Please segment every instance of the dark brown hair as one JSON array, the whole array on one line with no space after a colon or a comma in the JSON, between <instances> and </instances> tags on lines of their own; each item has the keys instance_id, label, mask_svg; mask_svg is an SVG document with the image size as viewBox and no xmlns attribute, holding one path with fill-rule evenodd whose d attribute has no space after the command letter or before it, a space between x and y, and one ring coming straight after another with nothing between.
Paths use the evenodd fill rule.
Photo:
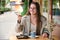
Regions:
<instances>
[{"instance_id":1,"label":"dark brown hair","mask_svg":"<svg viewBox=\"0 0 60 40\"><path fill-rule=\"evenodd\" d=\"M40 30L42 26L41 25L42 25L42 22L41 22L41 13L40 13L40 6L39 3L36 2L33 2L29 5L29 9L31 4L33 4L36 5L36 11L37 11L37 29L36 32L37 32L36 34L38 35L40 35ZM27 15L31 15L29 11ZM41 25L40 25L41 24ZM39 31L38 30L39 30Z\"/></svg>"}]
</instances>

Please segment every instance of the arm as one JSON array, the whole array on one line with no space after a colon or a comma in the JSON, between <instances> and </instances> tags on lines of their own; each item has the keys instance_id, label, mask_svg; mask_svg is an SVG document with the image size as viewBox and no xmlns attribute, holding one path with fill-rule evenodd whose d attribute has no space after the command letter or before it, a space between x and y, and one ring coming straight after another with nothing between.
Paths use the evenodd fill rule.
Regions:
<instances>
[{"instance_id":1,"label":"arm","mask_svg":"<svg viewBox=\"0 0 60 40\"><path fill-rule=\"evenodd\" d=\"M42 34L43 37L48 37L49 39L49 32L47 28L43 28L43 33L42 31L43 36Z\"/></svg>"},{"instance_id":2,"label":"arm","mask_svg":"<svg viewBox=\"0 0 60 40\"><path fill-rule=\"evenodd\" d=\"M23 27L24 23L24 17L23 19L21 15L18 15L18 18L16 28L16 32L19 33Z\"/></svg>"},{"instance_id":3,"label":"arm","mask_svg":"<svg viewBox=\"0 0 60 40\"><path fill-rule=\"evenodd\" d=\"M26 18L24 17L23 16L21 20L19 20L21 19L17 20L16 32L19 33L21 28L23 28L24 33L26 29L27 24L26 26ZM25 30L24 31L24 29L25 29Z\"/></svg>"},{"instance_id":4,"label":"arm","mask_svg":"<svg viewBox=\"0 0 60 40\"><path fill-rule=\"evenodd\" d=\"M50 37L49 36L49 31L47 25L47 20L43 15L41 19L42 19L42 28L41 32L42 36Z\"/></svg>"},{"instance_id":5,"label":"arm","mask_svg":"<svg viewBox=\"0 0 60 40\"><path fill-rule=\"evenodd\" d=\"M21 20L22 16L21 15L17 15L18 17L17 24L15 29L17 33L21 31L20 30Z\"/></svg>"}]
</instances>

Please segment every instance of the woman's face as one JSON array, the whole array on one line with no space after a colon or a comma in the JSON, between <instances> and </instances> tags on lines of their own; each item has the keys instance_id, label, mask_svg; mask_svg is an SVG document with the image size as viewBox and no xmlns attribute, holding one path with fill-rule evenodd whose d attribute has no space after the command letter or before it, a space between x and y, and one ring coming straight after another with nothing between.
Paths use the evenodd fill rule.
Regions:
<instances>
[{"instance_id":1,"label":"woman's face","mask_svg":"<svg viewBox=\"0 0 60 40\"><path fill-rule=\"evenodd\" d=\"M37 11L36 10L36 5L35 4L31 4L29 10L30 14L32 15L36 15Z\"/></svg>"}]
</instances>

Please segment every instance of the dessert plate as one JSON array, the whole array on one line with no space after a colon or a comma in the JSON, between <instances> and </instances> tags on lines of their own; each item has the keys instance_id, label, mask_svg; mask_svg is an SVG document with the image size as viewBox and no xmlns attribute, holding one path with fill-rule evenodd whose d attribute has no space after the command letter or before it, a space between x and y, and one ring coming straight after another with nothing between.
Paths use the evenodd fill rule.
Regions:
<instances>
[{"instance_id":1,"label":"dessert plate","mask_svg":"<svg viewBox=\"0 0 60 40\"><path fill-rule=\"evenodd\" d=\"M31 38L38 38L40 36L34 36L36 37L28 36Z\"/></svg>"}]
</instances>

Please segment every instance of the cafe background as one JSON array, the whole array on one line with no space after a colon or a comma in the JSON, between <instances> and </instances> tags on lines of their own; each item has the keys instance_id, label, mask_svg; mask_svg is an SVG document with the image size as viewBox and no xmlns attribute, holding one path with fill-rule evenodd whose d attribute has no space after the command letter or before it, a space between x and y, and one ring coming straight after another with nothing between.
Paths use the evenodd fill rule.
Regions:
<instances>
[{"instance_id":1,"label":"cafe background","mask_svg":"<svg viewBox=\"0 0 60 40\"><path fill-rule=\"evenodd\" d=\"M11 34L15 34L15 26L16 26L17 15L16 14L20 14L20 15L24 16L28 9L29 0L28 0L24 2L24 0L0 0L0 39L8 39ZM54 19L54 16L57 16L60 15L60 0L34 0L40 4L40 12L41 12L41 15L45 16L47 19L48 22L47 24L51 24L53 20L54 21L53 19ZM25 9L26 11L24 11ZM21 1L23 1L21 2ZM24 5L26 5L24 6ZM25 4L24 3L25 3ZM25 7L25 8L24 8Z\"/></svg>"}]
</instances>

